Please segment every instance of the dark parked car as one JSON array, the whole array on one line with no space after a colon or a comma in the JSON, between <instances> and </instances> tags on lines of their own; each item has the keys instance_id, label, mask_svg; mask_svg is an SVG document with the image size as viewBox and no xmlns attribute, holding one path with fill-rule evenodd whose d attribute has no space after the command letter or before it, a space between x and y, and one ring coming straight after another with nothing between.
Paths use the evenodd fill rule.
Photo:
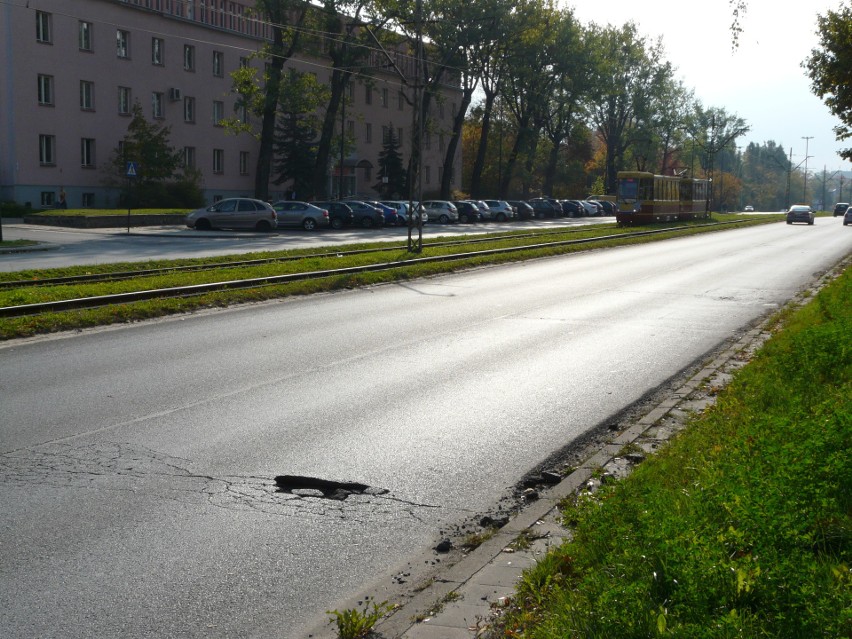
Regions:
<instances>
[{"instance_id":1,"label":"dark parked car","mask_svg":"<svg viewBox=\"0 0 852 639\"><path fill-rule=\"evenodd\" d=\"M536 218L555 217L562 215L561 205L558 210L551 202L549 199L543 198L534 198L527 201L529 205L533 208Z\"/></svg>"},{"instance_id":2,"label":"dark parked car","mask_svg":"<svg viewBox=\"0 0 852 639\"><path fill-rule=\"evenodd\" d=\"M378 201L371 201L367 200L365 202L381 210L384 216L384 223L388 226L397 226L401 225L400 219L398 215L395 207L384 204Z\"/></svg>"},{"instance_id":3,"label":"dark parked car","mask_svg":"<svg viewBox=\"0 0 852 639\"><path fill-rule=\"evenodd\" d=\"M852 224L852 206L848 207L845 213L844 214L843 221L843 225L846 226Z\"/></svg>"},{"instance_id":4,"label":"dark parked car","mask_svg":"<svg viewBox=\"0 0 852 639\"><path fill-rule=\"evenodd\" d=\"M187 214L185 221L187 227L199 230L208 230L213 228L246 229L252 229L266 232L277 228L277 214L271 205L264 201L248 198L226 198L206 208L198 209Z\"/></svg>"},{"instance_id":5,"label":"dark parked car","mask_svg":"<svg viewBox=\"0 0 852 639\"><path fill-rule=\"evenodd\" d=\"M346 200L345 204L351 208L355 216L356 223L364 228L377 227L383 226L385 222L385 217L383 212L379 209L365 202L357 200Z\"/></svg>"},{"instance_id":6,"label":"dark parked car","mask_svg":"<svg viewBox=\"0 0 852 639\"><path fill-rule=\"evenodd\" d=\"M563 200L559 203L561 203L563 210L567 216L572 217L580 217L584 215L585 211L578 201L574 200Z\"/></svg>"},{"instance_id":7,"label":"dark parked car","mask_svg":"<svg viewBox=\"0 0 852 639\"><path fill-rule=\"evenodd\" d=\"M844 215L849 207L849 203L845 203L839 202L841 203L836 203L833 214L833 216Z\"/></svg>"},{"instance_id":8,"label":"dark parked car","mask_svg":"<svg viewBox=\"0 0 852 639\"><path fill-rule=\"evenodd\" d=\"M617 214L617 206L613 202L606 200L592 200L596 203L603 208L604 215L611 216Z\"/></svg>"},{"instance_id":9,"label":"dark parked car","mask_svg":"<svg viewBox=\"0 0 852 639\"><path fill-rule=\"evenodd\" d=\"M277 214L279 228L286 227L300 227L307 231L330 227L330 217L327 209L306 202L287 200L274 202L273 207Z\"/></svg>"},{"instance_id":10,"label":"dark parked car","mask_svg":"<svg viewBox=\"0 0 852 639\"><path fill-rule=\"evenodd\" d=\"M321 201L312 203L329 211L331 227L335 229L340 229L345 227L354 225L355 221L355 216L351 207L346 203L334 201Z\"/></svg>"},{"instance_id":11,"label":"dark parked car","mask_svg":"<svg viewBox=\"0 0 852 639\"><path fill-rule=\"evenodd\" d=\"M517 218L521 220L527 220L535 218L535 213L531 205L526 202L517 200L510 200L507 202L517 210Z\"/></svg>"},{"instance_id":12,"label":"dark parked car","mask_svg":"<svg viewBox=\"0 0 852 639\"><path fill-rule=\"evenodd\" d=\"M478 207L473 202L467 201L453 201L454 206L455 205L458 212L458 219L459 223L472 223L480 221L480 212Z\"/></svg>"}]
</instances>

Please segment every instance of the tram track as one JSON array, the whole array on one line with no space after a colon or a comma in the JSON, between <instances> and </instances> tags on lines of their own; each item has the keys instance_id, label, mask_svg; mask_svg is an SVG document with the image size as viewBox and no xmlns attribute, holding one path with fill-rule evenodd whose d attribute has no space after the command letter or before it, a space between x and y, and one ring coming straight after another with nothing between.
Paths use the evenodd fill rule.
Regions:
<instances>
[{"instance_id":1,"label":"tram track","mask_svg":"<svg viewBox=\"0 0 852 639\"><path fill-rule=\"evenodd\" d=\"M586 238L541 242L523 245L382 262L350 267L236 279L199 284L146 289L126 292L0 307L0 317L24 317L47 313L100 307L156 299L191 297L220 291L258 288L308 280L390 270L432 263L457 261L564 246L588 244L656 235L707 227L722 227L743 222L736 220L611 234ZM229 268L237 266L248 266L321 257L377 253L404 250L404 245L374 249L363 249L343 252L335 251L319 254L312 254L157 269L148 269L130 272L86 275L30 281L17 281L18 288L86 282L92 283L143 278L170 273ZM428 247L464 246L508 239L519 239L552 235L548 233L509 236L502 238L477 238L472 240L430 243ZM9 288L12 283L6 282L4 287Z\"/></svg>"}]
</instances>

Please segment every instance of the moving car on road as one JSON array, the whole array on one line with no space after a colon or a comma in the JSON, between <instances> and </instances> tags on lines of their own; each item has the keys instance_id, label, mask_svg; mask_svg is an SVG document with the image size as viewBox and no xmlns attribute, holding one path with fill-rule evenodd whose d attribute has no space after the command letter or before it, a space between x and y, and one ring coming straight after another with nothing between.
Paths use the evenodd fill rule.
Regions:
<instances>
[{"instance_id":1,"label":"moving car on road","mask_svg":"<svg viewBox=\"0 0 852 639\"><path fill-rule=\"evenodd\" d=\"M787 225L796 222L803 222L813 226L815 217L813 211L809 205L794 205L787 211L786 220Z\"/></svg>"},{"instance_id":2,"label":"moving car on road","mask_svg":"<svg viewBox=\"0 0 852 639\"><path fill-rule=\"evenodd\" d=\"M835 205L833 216L837 217L839 215L844 216L847 211L850 205L844 202L840 202Z\"/></svg>"}]
</instances>

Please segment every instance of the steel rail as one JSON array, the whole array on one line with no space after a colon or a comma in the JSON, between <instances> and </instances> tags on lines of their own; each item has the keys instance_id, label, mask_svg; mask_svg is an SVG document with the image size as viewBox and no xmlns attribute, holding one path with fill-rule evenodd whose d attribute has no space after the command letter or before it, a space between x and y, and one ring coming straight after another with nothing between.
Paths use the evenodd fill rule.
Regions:
<instances>
[{"instance_id":1,"label":"steel rail","mask_svg":"<svg viewBox=\"0 0 852 639\"><path fill-rule=\"evenodd\" d=\"M0 317L21 317L45 313L99 307L162 298L191 297L213 292L264 287L299 281L396 269L424 264L455 261L555 247L585 244L620 239L628 239L694 229L696 225L690 225L571 240L565 240L512 247L499 248L429 257L424 257L352 267L244 279L148 290L11 306L0 307ZM700 226L721 226L738 223L738 221L729 221Z\"/></svg>"}]
</instances>

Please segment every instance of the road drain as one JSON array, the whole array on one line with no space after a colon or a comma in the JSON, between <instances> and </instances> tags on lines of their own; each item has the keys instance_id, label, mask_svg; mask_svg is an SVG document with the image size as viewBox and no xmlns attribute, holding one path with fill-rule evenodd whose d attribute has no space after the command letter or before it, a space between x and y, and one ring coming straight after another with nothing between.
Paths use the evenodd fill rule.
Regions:
<instances>
[{"instance_id":1,"label":"road drain","mask_svg":"<svg viewBox=\"0 0 852 639\"><path fill-rule=\"evenodd\" d=\"M345 500L349 495L379 495L390 492L386 489L374 488L361 483L351 482L341 482L310 477L286 475L274 477L277 488L276 492L288 493L305 497L316 497L341 501Z\"/></svg>"}]
</instances>

